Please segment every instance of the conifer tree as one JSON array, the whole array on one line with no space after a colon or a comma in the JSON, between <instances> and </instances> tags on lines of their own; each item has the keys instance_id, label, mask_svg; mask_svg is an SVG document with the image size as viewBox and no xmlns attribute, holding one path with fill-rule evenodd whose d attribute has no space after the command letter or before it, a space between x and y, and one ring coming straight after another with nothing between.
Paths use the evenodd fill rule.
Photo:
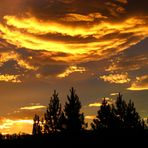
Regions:
<instances>
[{"instance_id":1,"label":"conifer tree","mask_svg":"<svg viewBox=\"0 0 148 148\"><path fill-rule=\"evenodd\" d=\"M83 128L85 125L84 118L84 114L82 113L80 113L81 105L81 103L78 96L75 92L74 88L72 87L70 90L70 94L71 95L67 96L68 102L66 102L64 112L65 110L66 124L66 129L71 132L80 132Z\"/></svg>"},{"instance_id":2,"label":"conifer tree","mask_svg":"<svg viewBox=\"0 0 148 148\"><path fill-rule=\"evenodd\" d=\"M33 119L34 123L33 122L33 127L32 134L35 135L40 135L42 132L42 128L40 124L40 118L36 113Z\"/></svg>"},{"instance_id":3,"label":"conifer tree","mask_svg":"<svg viewBox=\"0 0 148 148\"><path fill-rule=\"evenodd\" d=\"M60 101L58 95L58 94L55 90L50 100L50 102L48 106L45 114L44 115L45 121L44 128L44 132L46 133L55 132L59 131L59 121L61 114L61 106Z\"/></svg>"}]
</instances>

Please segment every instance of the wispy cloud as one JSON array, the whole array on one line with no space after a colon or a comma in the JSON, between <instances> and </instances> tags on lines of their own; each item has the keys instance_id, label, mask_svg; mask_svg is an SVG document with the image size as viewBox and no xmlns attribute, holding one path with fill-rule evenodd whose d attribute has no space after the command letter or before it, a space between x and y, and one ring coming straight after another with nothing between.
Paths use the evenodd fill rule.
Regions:
<instances>
[{"instance_id":1,"label":"wispy cloud","mask_svg":"<svg viewBox=\"0 0 148 148\"><path fill-rule=\"evenodd\" d=\"M3 65L8 61L13 60L17 61L17 63L19 66L28 70L37 70L37 67L34 66L30 64L27 60L26 58L26 60L22 59L20 55L16 52L12 51L7 51L9 52L4 52L0 53L0 65L2 66ZM30 59L33 57L29 57Z\"/></svg>"},{"instance_id":2,"label":"wispy cloud","mask_svg":"<svg viewBox=\"0 0 148 148\"><path fill-rule=\"evenodd\" d=\"M17 83L21 83L21 80L19 80L19 75L15 75L3 74L5 75L0 74L0 81L7 82Z\"/></svg>"},{"instance_id":3,"label":"wispy cloud","mask_svg":"<svg viewBox=\"0 0 148 148\"><path fill-rule=\"evenodd\" d=\"M71 13L67 14L64 16L65 17L60 20L71 22L76 22L74 21L79 22L86 22L84 21L88 22L92 22L96 19L106 19L107 17L102 15L101 13L92 13L85 15L74 13Z\"/></svg>"},{"instance_id":4,"label":"wispy cloud","mask_svg":"<svg viewBox=\"0 0 148 148\"><path fill-rule=\"evenodd\" d=\"M120 94L118 93L112 93L109 95L114 96L116 96Z\"/></svg>"},{"instance_id":5,"label":"wispy cloud","mask_svg":"<svg viewBox=\"0 0 148 148\"><path fill-rule=\"evenodd\" d=\"M96 116L92 115L88 115L84 117L86 118L84 119L92 120L96 118Z\"/></svg>"},{"instance_id":6,"label":"wispy cloud","mask_svg":"<svg viewBox=\"0 0 148 148\"><path fill-rule=\"evenodd\" d=\"M136 77L136 80L132 82L131 86L128 88L126 89L136 91L144 90L148 90L148 75L142 75L144 76Z\"/></svg>"},{"instance_id":7,"label":"wispy cloud","mask_svg":"<svg viewBox=\"0 0 148 148\"><path fill-rule=\"evenodd\" d=\"M94 102L96 103L92 103L87 106L91 107L100 107L102 104L98 102Z\"/></svg>"},{"instance_id":8,"label":"wispy cloud","mask_svg":"<svg viewBox=\"0 0 148 148\"><path fill-rule=\"evenodd\" d=\"M120 71L125 71L126 68L127 71L131 71L138 70L147 65L148 65L148 59L146 55L136 55L138 56L127 57L129 56L120 57L120 58L118 57L111 61L111 63L108 68L104 69L109 72Z\"/></svg>"},{"instance_id":9,"label":"wispy cloud","mask_svg":"<svg viewBox=\"0 0 148 148\"><path fill-rule=\"evenodd\" d=\"M46 106L40 105L35 105L33 106L26 106L19 108L22 110L34 110L39 109L46 108Z\"/></svg>"},{"instance_id":10,"label":"wispy cloud","mask_svg":"<svg viewBox=\"0 0 148 148\"><path fill-rule=\"evenodd\" d=\"M128 73L123 73L125 74L112 74L100 76L100 79L102 79L106 82L112 83L121 84L127 83L131 81L129 77L128 78Z\"/></svg>"},{"instance_id":11,"label":"wispy cloud","mask_svg":"<svg viewBox=\"0 0 148 148\"><path fill-rule=\"evenodd\" d=\"M75 72L77 72L82 73L86 71L87 70L83 67L72 66L68 67L63 73L57 75L58 78L62 78L66 77Z\"/></svg>"}]
</instances>

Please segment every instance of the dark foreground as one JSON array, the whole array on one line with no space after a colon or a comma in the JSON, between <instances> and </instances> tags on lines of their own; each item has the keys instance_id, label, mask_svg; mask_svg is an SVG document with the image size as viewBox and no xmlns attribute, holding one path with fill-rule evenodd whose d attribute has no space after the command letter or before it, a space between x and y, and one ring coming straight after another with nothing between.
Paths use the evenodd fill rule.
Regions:
<instances>
[{"instance_id":1,"label":"dark foreground","mask_svg":"<svg viewBox=\"0 0 148 148\"><path fill-rule=\"evenodd\" d=\"M90 148L99 147L109 147L107 148L114 147L119 147L117 148L123 147L127 148L131 147L132 148L137 146L141 148L147 148L148 146L148 130L142 131L124 131L126 130L121 131L117 131L113 130L114 131L100 131L97 133L93 133L89 131L86 131L78 134L74 133L59 133L47 135L37 135L35 136L31 135L11 136L6 138L8 139L1 138L0 143L0 147L48 147L55 148L62 147L60 148L69 147L67 148L76 147L78 148L83 147L92 147Z\"/></svg>"}]
</instances>

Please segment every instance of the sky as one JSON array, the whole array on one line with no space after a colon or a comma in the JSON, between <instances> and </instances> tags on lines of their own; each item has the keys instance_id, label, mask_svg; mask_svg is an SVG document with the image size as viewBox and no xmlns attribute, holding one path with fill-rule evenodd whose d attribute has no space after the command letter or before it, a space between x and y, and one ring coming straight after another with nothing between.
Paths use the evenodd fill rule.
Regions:
<instances>
[{"instance_id":1,"label":"sky","mask_svg":"<svg viewBox=\"0 0 148 148\"><path fill-rule=\"evenodd\" d=\"M7 134L18 133L22 132L31 134L32 130L33 117L35 113L43 115L50 100L52 93L56 89L59 95L63 107L69 93L69 89L73 86L76 90L82 104L82 110L85 114L85 118L89 123L94 118L100 105L102 98L106 97L109 101L114 102L119 92L123 94L123 98L127 101L130 99L134 102L137 110L140 114L142 118L148 118L148 112L148 60L148 4L147 0L12 0L0 0L0 95L0 133Z\"/></svg>"}]
</instances>

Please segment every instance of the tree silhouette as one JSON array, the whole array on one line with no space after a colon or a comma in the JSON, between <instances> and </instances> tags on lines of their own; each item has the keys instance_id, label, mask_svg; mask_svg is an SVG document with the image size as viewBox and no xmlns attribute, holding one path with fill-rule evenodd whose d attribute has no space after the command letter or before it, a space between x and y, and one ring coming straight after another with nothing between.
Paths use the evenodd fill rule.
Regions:
<instances>
[{"instance_id":1,"label":"tree silhouette","mask_svg":"<svg viewBox=\"0 0 148 148\"><path fill-rule=\"evenodd\" d=\"M60 116L58 124L58 129L59 127L60 131L64 131L66 128L66 122L67 122L64 112L62 111Z\"/></svg>"},{"instance_id":2,"label":"tree silhouette","mask_svg":"<svg viewBox=\"0 0 148 148\"><path fill-rule=\"evenodd\" d=\"M130 129L144 129L145 125L143 119L142 121L139 115L134 106L134 103L130 100L128 104L122 99L122 96L119 92L119 95L116 100L115 105L109 105L107 101L104 99L100 108L98 111L96 118L96 119L93 120L93 123L91 123L91 126L93 130L106 129L115 129L119 128Z\"/></svg>"},{"instance_id":3,"label":"tree silhouette","mask_svg":"<svg viewBox=\"0 0 148 148\"><path fill-rule=\"evenodd\" d=\"M79 98L75 92L74 88L72 87L70 90L70 96L67 96L68 102L66 102L64 112L65 110L66 122L66 129L71 132L80 132L83 128L83 126L85 126L84 118L84 114L82 113L80 113L81 105L81 101L80 103Z\"/></svg>"},{"instance_id":4,"label":"tree silhouette","mask_svg":"<svg viewBox=\"0 0 148 148\"><path fill-rule=\"evenodd\" d=\"M124 119L124 123L126 128L129 128L133 129L131 128L138 129L144 128L144 123L141 119L138 113L137 111L136 113L136 107L135 109L134 104L130 99L127 105L126 113Z\"/></svg>"},{"instance_id":5,"label":"tree silhouette","mask_svg":"<svg viewBox=\"0 0 148 148\"><path fill-rule=\"evenodd\" d=\"M60 101L58 95L58 94L54 89L54 92L50 100L50 102L48 106L45 114L44 115L45 121L44 128L44 132L46 133L55 132L59 131L59 121L61 114L61 106Z\"/></svg>"},{"instance_id":6,"label":"tree silhouette","mask_svg":"<svg viewBox=\"0 0 148 148\"><path fill-rule=\"evenodd\" d=\"M40 118L36 113L33 119L34 123L33 122L33 127L32 134L35 135L40 135L42 132L42 128L40 124Z\"/></svg>"},{"instance_id":7,"label":"tree silhouette","mask_svg":"<svg viewBox=\"0 0 148 148\"><path fill-rule=\"evenodd\" d=\"M124 99L123 101L123 97L119 92L119 96L118 94L115 104L115 113L118 119L118 127L121 128L125 128L125 126L124 122L127 108L127 104L126 103Z\"/></svg>"},{"instance_id":8,"label":"tree silhouette","mask_svg":"<svg viewBox=\"0 0 148 148\"><path fill-rule=\"evenodd\" d=\"M110 105L109 104L105 98L104 98L102 102L102 105L101 105L99 110L98 111L96 118L96 119L93 120L93 123L91 123L91 126L93 130L105 129L110 128L114 128L116 125L116 115L114 113L114 107Z\"/></svg>"}]
</instances>

